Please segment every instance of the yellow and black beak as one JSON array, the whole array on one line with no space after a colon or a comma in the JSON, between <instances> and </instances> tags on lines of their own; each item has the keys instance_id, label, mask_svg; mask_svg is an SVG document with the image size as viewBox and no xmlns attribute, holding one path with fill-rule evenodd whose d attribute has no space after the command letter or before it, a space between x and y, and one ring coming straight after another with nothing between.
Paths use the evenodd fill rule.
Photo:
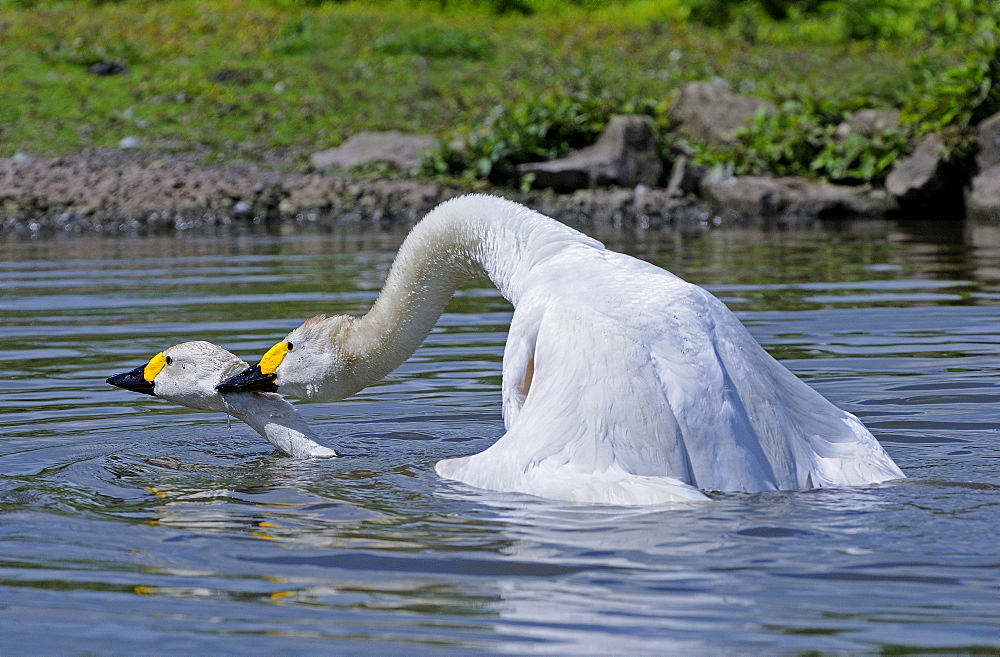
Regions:
<instances>
[{"instance_id":1,"label":"yellow and black beak","mask_svg":"<svg viewBox=\"0 0 1000 657\"><path fill-rule=\"evenodd\" d=\"M106 382L114 386L138 393L155 396L153 383L146 380L144 373L146 366L145 365L136 368L128 372L117 374L108 378Z\"/></svg>"},{"instance_id":2,"label":"yellow and black beak","mask_svg":"<svg viewBox=\"0 0 1000 657\"><path fill-rule=\"evenodd\" d=\"M276 371L287 353L293 350L293 345L287 341L282 341L271 347L264 355L259 362L216 386L216 390L221 393L236 392L278 392L278 387L276 383L277 375Z\"/></svg>"},{"instance_id":3,"label":"yellow and black beak","mask_svg":"<svg viewBox=\"0 0 1000 657\"><path fill-rule=\"evenodd\" d=\"M163 368L173 362L171 358L160 351L148 363L127 372L110 377L105 381L112 385L135 392L155 396L153 381Z\"/></svg>"},{"instance_id":4,"label":"yellow and black beak","mask_svg":"<svg viewBox=\"0 0 1000 657\"><path fill-rule=\"evenodd\" d=\"M257 363L238 374L217 385L216 390L221 393L240 392L276 392L278 388L275 382L277 375L273 373L267 374L261 371L260 363Z\"/></svg>"}]
</instances>

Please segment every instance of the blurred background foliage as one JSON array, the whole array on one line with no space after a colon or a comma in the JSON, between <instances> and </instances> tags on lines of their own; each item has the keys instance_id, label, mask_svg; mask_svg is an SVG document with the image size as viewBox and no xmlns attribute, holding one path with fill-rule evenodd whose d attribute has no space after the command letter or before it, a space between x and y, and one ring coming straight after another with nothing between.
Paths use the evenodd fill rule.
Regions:
<instances>
[{"instance_id":1,"label":"blurred background foliage","mask_svg":"<svg viewBox=\"0 0 1000 657\"><path fill-rule=\"evenodd\" d=\"M303 165L309 152L339 143L357 131L391 129L436 134L443 145L427 159L422 175L517 185L517 163L556 157L592 142L612 113L639 112L652 116L660 128L661 150L669 160L678 140L666 112L683 83L704 79L725 79L735 92L767 97L781 107L777 115L760 116L740 131L737 145L723 149L690 143L699 162L737 173L778 173L853 183L882 181L893 161L926 132L941 132L958 155L967 151L974 126L1000 109L1000 0L471 0L340 0L85 0L0 0L0 78L6 88L0 111L0 158L18 151L54 155L89 146L111 146L134 134L145 148L201 151L207 159L260 159L266 151ZM860 108L900 109L900 126L879 134L833 139L837 124ZM127 73L98 77L87 70L102 61L121 63Z\"/></svg>"}]
</instances>

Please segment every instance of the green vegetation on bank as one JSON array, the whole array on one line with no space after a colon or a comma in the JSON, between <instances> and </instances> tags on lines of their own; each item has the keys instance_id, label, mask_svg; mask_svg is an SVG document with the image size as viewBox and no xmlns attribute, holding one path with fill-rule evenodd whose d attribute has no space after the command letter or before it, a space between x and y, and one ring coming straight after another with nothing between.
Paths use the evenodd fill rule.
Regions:
<instances>
[{"instance_id":1,"label":"green vegetation on bank","mask_svg":"<svg viewBox=\"0 0 1000 657\"><path fill-rule=\"evenodd\" d=\"M659 124L663 154L668 158L678 140L666 113L679 88L688 81L722 78L737 92L767 97L781 108L775 116L760 116L740 132L740 142L723 150L689 142L700 163L742 173L771 172L853 182L882 180L892 162L924 132L943 132L949 145L962 154L974 125L1000 108L1000 0L631 0L529 0L333 2L310 0L182 0L99 2L0 0L0 156L65 154L87 146L114 146L127 137L136 137L143 148L201 152L207 157L256 159L276 151L304 166L307 153L337 144L358 131L391 129L436 134L445 145L428 160L424 174L517 184L514 164L558 156L592 141L614 112L643 112ZM832 139L836 126L852 111L866 107L900 109L901 125L883 134ZM125 74L99 76L87 70L105 61L126 66Z\"/></svg>"}]
</instances>

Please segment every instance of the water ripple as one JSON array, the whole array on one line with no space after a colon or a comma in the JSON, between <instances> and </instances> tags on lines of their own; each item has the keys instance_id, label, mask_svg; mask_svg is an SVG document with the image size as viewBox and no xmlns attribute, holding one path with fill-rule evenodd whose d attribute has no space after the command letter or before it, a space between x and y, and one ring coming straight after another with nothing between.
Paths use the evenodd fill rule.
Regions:
<instances>
[{"instance_id":1,"label":"water ripple","mask_svg":"<svg viewBox=\"0 0 1000 657\"><path fill-rule=\"evenodd\" d=\"M678 510L576 506L458 486L435 477L436 460L485 450L504 431L499 399L504 338L512 310L493 288L479 282L462 289L419 351L386 380L336 404L300 403L298 409L342 458L307 462L284 458L242 424L112 388L103 381L175 342L206 337L251 360L305 318L321 312L363 313L375 297L400 236L261 236L250 239L44 240L0 244L0 608L5 647L23 653L150 652L281 654L342 652L353 654L727 654L987 652L999 651L1000 577L995 535L1000 522L1000 433L999 234L970 226L970 245L935 244L922 235L852 233L843 226L835 231L664 233L621 245L725 296L754 336L799 376L867 424L911 478L872 488L714 495L708 505Z\"/></svg>"}]
</instances>

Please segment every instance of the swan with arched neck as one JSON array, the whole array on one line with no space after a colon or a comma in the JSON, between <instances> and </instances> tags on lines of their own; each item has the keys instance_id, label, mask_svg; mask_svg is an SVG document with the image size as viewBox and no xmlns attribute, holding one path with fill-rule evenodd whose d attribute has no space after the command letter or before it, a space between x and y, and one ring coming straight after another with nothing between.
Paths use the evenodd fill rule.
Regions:
<instances>
[{"instance_id":1,"label":"swan with arched neck","mask_svg":"<svg viewBox=\"0 0 1000 657\"><path fill-rule=\"evenodd\" d=\"M258 364L218 386L221 391L268 390L313 400L339 400L384 377L408 358L426 337L457 287L473 276L486 275L515 308L503 357L502 403L506 433L484 452L438 462L439 476L482 488L578 502L651 504L708 499L702 491L757 491L872 484L905 476L858 418L839 409L773 359L719 300L703 289L649 263L606 249L600 242L524 206L493 196L471 195L442 203L415 226L401 247L372 310L360 318L322 315L308 320L267 351Z\"/></svg>"}]
</instances>

